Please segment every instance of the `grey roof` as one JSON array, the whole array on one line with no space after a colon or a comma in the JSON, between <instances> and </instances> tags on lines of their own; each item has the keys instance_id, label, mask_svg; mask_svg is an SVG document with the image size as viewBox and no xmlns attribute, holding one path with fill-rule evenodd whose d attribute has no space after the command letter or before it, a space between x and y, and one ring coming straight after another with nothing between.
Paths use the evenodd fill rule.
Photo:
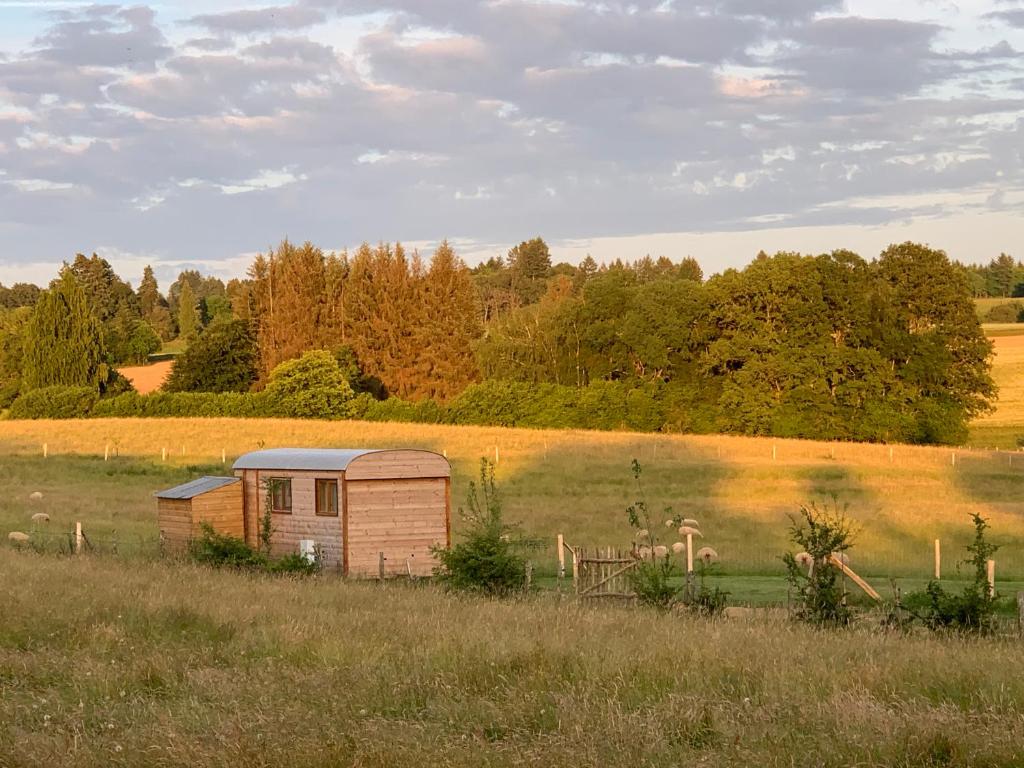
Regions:
<instances>
[{"instance_id":1,"label":"grey roof","mask_svg":"<svg viewBox=\"0 0 1024 768\"><path fill-rule=\"evenodd\" d=\"M233 469L261 469L344 471L354 459L367 454L376 452L380 449L314 449L280 448L255 451L240 456L233 465Z\"/></svg>"},{"instance_id":2,"label":"grey roof","mask_svg":"<svg viewBox=\"0 0 1024 768\"><path fill-rule=\"evenodd\" d=\"M204 476L195 480L153 494L158 498L165 499L190 499L233 483L239 482L239 478L229 477Z\"/></svg>"}]
</instances>

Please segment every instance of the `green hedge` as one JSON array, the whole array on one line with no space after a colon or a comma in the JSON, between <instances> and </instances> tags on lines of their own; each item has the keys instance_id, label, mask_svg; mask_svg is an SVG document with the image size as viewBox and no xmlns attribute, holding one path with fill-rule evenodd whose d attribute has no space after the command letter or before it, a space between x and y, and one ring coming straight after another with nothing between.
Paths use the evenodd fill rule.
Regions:
<instances>
[{"instance_id":1,"label":"green hedge","mask_svg":"<svg viewBox=\"0 0 1024 768\"><path fill-rule=\"evenodd\" d=\"M88 387L51 386L28 391L15 399L9 410L9 417L13 419L61 419L84 418L90 414L98 400L98 390Z\"/></svg>"},{"instance_id":2,"label":"green hedge","mask_svg":"<svg viewBox=\"0 0 1024 768\"><path fill-rule=\"evenodd\" d=\"M10 418L213 417L257 418L269 417L334 419L345 418L382 422L441 423L469 425L650 431L663 430L670 421L671 399L666 397L666 388L659 385L632 387L615 382L600 382L581 389L565 386L492 380L473 385L445 407L431 400L412 403L395 398L380 401L365 393L311 417L306 409L293 408L290 400L274 397L267 391L256 393L177 393L157 392L146 395L130 392L99 400L94 390L56 387L33 391L19 398L11 408Z\"/></svg>"}]
</instances>

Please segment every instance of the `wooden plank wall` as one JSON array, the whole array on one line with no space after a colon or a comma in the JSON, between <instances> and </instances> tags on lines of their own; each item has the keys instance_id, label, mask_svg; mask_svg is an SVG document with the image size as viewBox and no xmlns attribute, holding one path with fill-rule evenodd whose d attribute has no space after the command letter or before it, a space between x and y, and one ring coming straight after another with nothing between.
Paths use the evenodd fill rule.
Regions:
<instances>
[{"instance_id":1,"label":"wooden plank wall","mask_svg":"<svg viewBox=\"0 0 1024 768\"><path fill-rule=\"evenodd\" d=\"M379 553L385 553L385 575L406 575L410 570L414 576L430 576L437 562L429 550L435 545L444 546L447 542L447 498L445 478L392 479L388 480L352 480L350 475L346 483L348 510L348 573L353 576L376 577L379 573Z\"/></svg>"},{"instance_id":2,"label":"wooden plank wall","mask_svg":"<svg viewBox=\"0 0 1024 768\"><path fill-rule=\"evenodd\" d=\"M242 515L242 485L238 483L223 487L189 499L158 499L158 526L168 551L182 551L187 548L189 541L201 535L201 521L209 522L217 532L238 537L243 536Z\"/></svg>"},{"instance_id":3,"label":"wooden plank wall","mask_svg":"<svg viewBox=\"0 0 1024 768\"><path fill-rule=\"evenodd\" d=\"M388 479L405 478L442 478L450 476L450 465L443 456L429 451L417 450L390 450L366 454L351 461L345 473L348 480Z\"/></svg>"},{"instance_id":4,"label":"wooden plank wall","mask_svg":"<svg viewBox=\"0 0 1024 768\"><path fill-rule=\"evenodd\" d=\"M327 568L340 568L342 564L342 518L340 513L335 517L317 516L315 509L315 479L333 479L339 482L339 508L341 504L342 473L325 471L259 470L259 487L256 470L246 470L244 474L248 524L245 533L246 541L253 546L258 545L260 523L265 510L266 498L266 481L271 478L292 478L292 514L272 514L271 555L275 557L299 553L299 540L312 539L321 550L322 564Z\"/></svg>"}]
</instances>

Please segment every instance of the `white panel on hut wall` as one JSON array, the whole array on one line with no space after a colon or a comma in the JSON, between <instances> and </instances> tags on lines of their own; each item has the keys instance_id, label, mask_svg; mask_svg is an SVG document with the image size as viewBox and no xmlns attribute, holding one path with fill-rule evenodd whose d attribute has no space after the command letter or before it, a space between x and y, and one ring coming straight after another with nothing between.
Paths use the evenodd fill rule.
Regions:
<instances>
[{"instance_id":1,"label":"white panel on hut wall","mask_svg":"<svg viewBox=\"0 0 1024 768\"><path fill-rule=\"evenodd\" d=\"M415 576L430 576L436 563L430 548L444 545L446 535L445 480L440 479L377 480L349 481L347 485L349 532L349 574L359 576L377 576L379 572L379 554L384 553L386 574L406 574L410 569Z\"/></svg>"},{"instance_id":2,"label":"white panel on hut wall","mask_svg":"<svg viewBox=\"0 0 1024 768\"><path fill-rule=\"evenodd\" d=\"M379 479L386 478L437 478L450 476L450 467L445 457L427 451L413 450L393 450L376 452L362 455L353 460L347 468L346 475L349 480Z\"/></svg>"}]
</instances>

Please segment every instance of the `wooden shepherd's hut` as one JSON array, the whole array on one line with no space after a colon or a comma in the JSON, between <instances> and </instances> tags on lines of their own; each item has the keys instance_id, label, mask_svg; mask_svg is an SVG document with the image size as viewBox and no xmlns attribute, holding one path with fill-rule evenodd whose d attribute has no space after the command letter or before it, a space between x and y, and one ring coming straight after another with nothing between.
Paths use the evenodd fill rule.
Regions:
<instances>
[{"instance_id":1,"label":"wooden shepherd's hut","mask_svg":"<svg viewBox=\"0 0 1024 768\"><path fill-rule=\"evenodd\" d=\"M269 512L272 555L282 555L314 549L323 565L353 576L430 575L436 563L431 551L434 546L450 546L450 465L445 457L425 450L321 449L285 448L255 451L241 456L233 465L235 476L241 480L242 496L239 513L247 543L257 545L262 520Z\"/></svg>"}]
</instances>

